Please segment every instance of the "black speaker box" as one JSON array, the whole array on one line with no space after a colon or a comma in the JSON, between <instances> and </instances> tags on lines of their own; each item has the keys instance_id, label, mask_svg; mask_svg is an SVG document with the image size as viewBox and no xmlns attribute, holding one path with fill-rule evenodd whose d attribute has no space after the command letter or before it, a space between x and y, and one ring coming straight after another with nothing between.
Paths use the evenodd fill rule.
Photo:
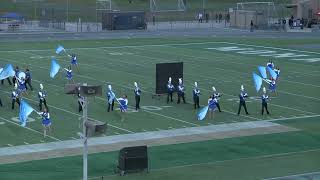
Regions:
<instances>
[{"instance_id":1,"label":"black speaker box","mask_svg":"<svg viewBox=\"0 0 320 180\"><path fill-rule=\"evenodd\" d=\"M127 172L132 171L142 171L147 170L148 172L148 155L147 146L137 146L135 147L126 147L121 149L119 153L119 157L118 162L119 163L118 167L121 172L122 175Z\"/></svg>"}]
</instances>

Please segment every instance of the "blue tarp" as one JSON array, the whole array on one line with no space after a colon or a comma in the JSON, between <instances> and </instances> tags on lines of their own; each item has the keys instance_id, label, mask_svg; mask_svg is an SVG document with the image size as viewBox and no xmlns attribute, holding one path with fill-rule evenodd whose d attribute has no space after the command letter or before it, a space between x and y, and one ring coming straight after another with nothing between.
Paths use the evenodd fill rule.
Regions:
<instances>
[{"instance_id":1,"label":"blue tarp","mask_svg":"<svg viewBox=\"0 0 320 180\"><path fill-rule=\"evenodd\" d=\"M19 20L23 19L23 16L17 13L12 12L8 12L10 13L7 13L1 16L1 18L12 19Z\"/></svg>"}]
</instances>

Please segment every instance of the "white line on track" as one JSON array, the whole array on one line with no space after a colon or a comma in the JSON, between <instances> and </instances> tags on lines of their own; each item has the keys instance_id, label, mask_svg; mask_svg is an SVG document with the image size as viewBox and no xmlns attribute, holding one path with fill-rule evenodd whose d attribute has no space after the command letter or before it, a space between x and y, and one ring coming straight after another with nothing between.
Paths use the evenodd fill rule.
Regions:
<instances>
[{"instance_id":1,"label":"white line on track","mask_svg":"<svg viewBox=\"0 0 320 180\"><path fill-rule=\"evenodd\" d=\"M294 180L292 179L297 179L302 176L309 176L316 175L320 175L320 172L309 172L311 173L307 173L297 174L285 176L277 177L270 178L264 179L261 180L279 180L283 179L282 180L286 179L290 179ZM311 178L310 180L312 180Z\"/></svg>"}]
</instances>

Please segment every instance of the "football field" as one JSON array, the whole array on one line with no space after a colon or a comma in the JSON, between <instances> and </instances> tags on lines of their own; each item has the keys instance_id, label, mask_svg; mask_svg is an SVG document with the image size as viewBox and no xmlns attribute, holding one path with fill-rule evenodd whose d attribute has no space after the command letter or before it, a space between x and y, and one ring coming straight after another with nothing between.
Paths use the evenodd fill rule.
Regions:
<instances>
[{"instance_id":1,"label":"football field","mask_svg":"<svg viewBox=\"0 0 320 180\"><path fill-rule=\"evenodd\" d=\"M310 44L316 44L315 40L280 40L276 43L268 40L250 40L242 41L235 39L179 39L175 40L157 39L130 39L128 40L106 40L78 41L27 43L11 43L0 48L0 61L1 67L9 63L24 70L27 66L31 71L34 90L23 97L29 104L38 110L38 102L37 93L41 82L48 93L47 99L53 124L51 133L49 137L43 139L41 120L35 113L31 115L26 128L20 127L18 118L19 110L18 106L12 111L10 95L13 88L5 81L0 93L4 106L0 110L0 147L12 146L78 139L77 133L80 129L81 115L77 111L78 107L77 96L64 95L64 86L67 82L64 71L62 68L54 80L49 75L51 57L55 56L58 62L63 68L69 66L70 60L66 55L55 55L55 49L59 43L64 45L68 53L75 53L78 57L80 72L74 71L74 80L78 83L87 83L91 85L103 85L103 97L89 98L89 106L88 115L91 120L109 123L108 129L104 136L151 131L156 131L239 122L256 121L276 121L314 117L320 116L320 99L318 94L320 87L319 75L320 53L319 48L309 48ZM184 83L186 87L186 94L187 104L176 104L176 94L173 103L166 104L166 95L154 98L152 96L155 92L155 64L166 62L184 62ZM265 65L271 58L281 70L281 75L277 84L277 95L270 94L269 110L271 115L261 115L261 101L258 97L262 94L256 92L253 85L252 72L258 73L257 65ZM196 80L201 91L200 104L205 106L213 85L222 95L220 102L223 113L216 112L214 119L196 120L197 111L193 109L192 94L192 88ZM108 113L105 93L107 84L111 84L117 96L128 95L130 108L127 113L121 113L117 110ZM242 83L249 94L247 105L250 115L236 115L238 108L238 96ZM133 84L136 80L142 88L141 110L137 112L133 111L134 101ZM291 47L293 43L300 46Z\"/></svg>"},{"instance_id":2,"label":"football field","mask_svg":"<svg viewBox=\"0 0 320 180\"><path fill-rule=\"evenodd\" d=\"M320 85L320 60L319 39L279 39L275 40L250 38L198 38L170 39L142 38L140 39L90 40L23 42L18 43L12 42L0 44L0 67L10 64L24 70L27 66L31 71L34 90L23 97L34 109L38 110L38 96L39 85L41 82L48 93L47 101L52 121L52 132L44 139L42 130L41 119L36 113L30 114L26 128L21 127L18 119L19 109L16 104L15 110L11 110L11 94L13 87L5 80L4 85L0 85L0 96L4 105L0 110L0 145L3 153L6 148L22 149L28 145L29 149L48 146L48 142L68 143L79 138L77 133L81 131L82 114L78 112L77 96L64 94L64 87L67 82L64 70L61 68L54 80L49 77L51 58L55 57L62 68L66 68L71 62L65 54L55 55L55 48L60 44L64 46L69 54L77 54L80 72L74 71L74 80L78 83L87 83L91 85L103 85L103 96L89 99L88 115L90 120L108 123L108 128L103 138L120 135L139 133L164 133L173 134L180 131L187 131L194 127L216 128L218 132L220 127L229 127L229 135L221 138L218 133L212 137L189 142L186 137L179 141L149 147L149 154L151 174L140 173L121 177L114 174L118 151L89 154L89 175L90 179L170 179L220 179L233 180L235 176L241 179L284 179L319 178L319 160L320 137L319 131L320 103L319 93ZM82 160L80 156L73 156L52 158L49 153L44 160L26 162L22 159L13 160L14 164L5 164L6 157L1 156L0 177L6 179L81 179ZM177 104L176 93L173 102L166 103L166 95L154 97L156 80L155 75L156 63L184 62L184 83L186 87L186 104ZM271 59L281 71L280 77L277 82L277 94L269 93L270 99L268 106L271 115L261 115L261 92L257 93L253 85L252 72L259 74L257 67L265 64ZM215 112L214 119L197 120L196 116L198 111L193 109L192 93L193 85L196 80L201 92L200 101L201 107L205 106L214 86L221 94L220 105L223 112ZM114 112L107 112L106 92L107 84L111 84L117 96L128 95L129 101L129 111L121 114L116 103ZM276 127L281 126L288 130L278 131L255 128L256 134L250 134L252 128L240 135L230 127L240 127L250 122L255 126L270 123ZM239 93L242 84L248 92L247 106L250 115L245 115L243 108L240 116L236 115L238 109ZM142 89L141 108L138 112L134 111L134 101L133 84L136 80ZM31 155L27 159L41 159ZM268 88L267 84L262 84Z\"/></svg>"}]
</instances>

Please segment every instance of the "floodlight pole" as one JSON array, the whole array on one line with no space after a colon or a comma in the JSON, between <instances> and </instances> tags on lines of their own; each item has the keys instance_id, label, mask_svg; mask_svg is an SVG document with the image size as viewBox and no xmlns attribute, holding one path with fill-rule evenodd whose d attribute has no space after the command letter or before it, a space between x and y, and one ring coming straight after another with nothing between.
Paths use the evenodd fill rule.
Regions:
<instances>
[{"instance_id":1,"label":"floodlight pole","mask_svg":"<svg viewBox=\"0 0 320 180\"><path fill-rule=\"evenodd\" d=\"M88 137L87 136L85 123L87 120L87 113L88 107L87 109L88 102L87 97L84 97L82 102L83 116L83 132L82 136L83 144L83 180L87 180L88 178L88 157L87 159L88 153L88 146L87 141Z\"/></svg>"}]
</instances>

